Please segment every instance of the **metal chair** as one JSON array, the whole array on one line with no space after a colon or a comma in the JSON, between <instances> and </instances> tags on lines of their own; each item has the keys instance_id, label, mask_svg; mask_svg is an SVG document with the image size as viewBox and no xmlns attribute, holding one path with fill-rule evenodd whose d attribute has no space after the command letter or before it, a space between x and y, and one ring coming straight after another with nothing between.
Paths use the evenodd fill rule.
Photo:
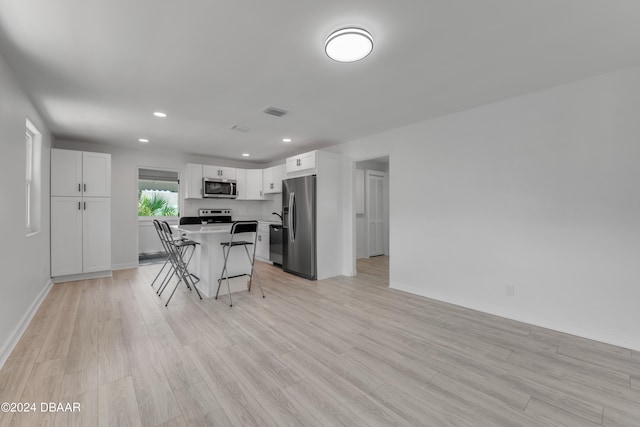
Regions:
<instances>
[{"instance_id":1,"label":"metal chair","mask_svg":"<svg viewBox=\"0 0 640 427\"><path fill-rule=\"evenodd\" d=\"M158 272L151 284L152 288L161 274L168 265L169 267L166 274L159 287L159 291L161 289L169 277L173 270L172 268L172 264L170 260L170 254L169 250L166 245L163 231L159 221L154 218L153 224L163 248L164 251L167 257L162 267Z\"/></svg>"},{"instance_id":2,"label":"metal chair","mask_svg":"<svg viewBox=\"0 0 640 427\"><path fill-rule=\"evenodd\" d=\"M173 272L169 278L158 291L158 295L161 296L164 290L169 283L173 275L177 275L179 279L169 297L165 305L167 307L181 281L184 282L189 290L195 289L199 298L202 299L202 297L195 285L199 282L199 278L188 271L188 266L195 252L196 247L199 243L194 241L181 238L175 239L168 223L164 221L160 223L161 227L161 234L169 254L169 260L171 261ZM192 249L187 259L185 259L189 248L193 248Z\"/></svg>"},{"instance_id":3,"label":"metal chair","mask_svg":"<svg viewBox=\"0 0 640 427\"><path fill-rule=\"evenodd\" d=\"M261 292L263 298L266 298L258 275L254 268L254 264L257 238L258 221L237 221L232 224L230 234L230 238L229 242L221 242L224 258L224 265L218 282L218 286L215 298L217 299L222 281L226 279L230 307L232 307L232 301L229 280L229 273L227 267L229 255L232 248L240 246L244 247L247 256L251 266L251 272L234 276L232 277L249 276L248 292L251 290L252 279L254 274L258 282ZM243 240L235 240L237 234L243 233L254 233L253 237L253 241ZM251 255L247 247L253 244L253 252Z\"/></svg>"}]
</instances>

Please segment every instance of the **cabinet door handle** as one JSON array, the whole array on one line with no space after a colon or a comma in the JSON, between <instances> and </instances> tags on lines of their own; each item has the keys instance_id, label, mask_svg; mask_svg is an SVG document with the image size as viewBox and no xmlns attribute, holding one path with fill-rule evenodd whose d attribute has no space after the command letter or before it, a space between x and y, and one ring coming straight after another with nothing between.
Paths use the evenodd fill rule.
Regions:
<instances>
[{"instance_id":1,"label":"cabinet door handle","mask_svg":"<svg viewBox=\"0 0 640 427\"><path fill-rule=\"evenodd\" d=\"M84 187L84 192L88 191L87 190L87 186L85 182Z\"/></svg>"},{"instance_id":2,"label":"cabinet door handle","mask_svg":"<svg viewBox=\"0 0 640 427\"><path fill-rule=\"evenodd\" d=\"M86 202L84 202L84 210L86 210Z\"/></svg>"},{"instance_id":3,"label":"cabinet door handle","mask_svg":"<svg viewBox=\"0 0 640 427\"><path fill-rule=\"evenodd\" d=\"M81 210L81 202L78 202L78 210Z\"/></svg>"},{"instance_id":4,"label":"cabinet door handle","mask_svg":"<svg viewBox=\"0 0 640 427\"><path fill-rule=\"evenodd\" d=\"M79 183L78 186L78 191L81 192L82 191L81 188L81 183Z\"/></svg>"}]
</instances>

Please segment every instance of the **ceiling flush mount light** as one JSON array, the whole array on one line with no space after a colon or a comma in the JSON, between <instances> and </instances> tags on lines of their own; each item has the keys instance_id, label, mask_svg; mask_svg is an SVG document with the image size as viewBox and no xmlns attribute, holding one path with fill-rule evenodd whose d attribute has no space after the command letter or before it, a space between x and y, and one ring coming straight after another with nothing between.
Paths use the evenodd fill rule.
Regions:
<instances>
[{"instance_id":1,"label":"ceiling flush mount light","mask_svg":"<svg viewBox=\"0 0 640 427\"><path fill-rule=\"evenodd\" d=\"M242 153L242 156L244 157L248 157L251 155L248 153Z\"/></svg>"},{"instance_id":2,"label":"ceiling flush mount light","mask_svg":"<svg viewBox=\"0 0 640 427\"><path fill-rule=\"evenodd\" d=\"M137 140L141 143L148 143L149 141L149 139L145 138L140 138Z\"/></svg>"},{"instance_id":3,"label":"ceiling flush mount light","mask_svg":"<svg viewBox=\"0 0 640 427\"><path fill-rule=\"evenodd\" d=\"M332 59L339 62L354 62L362 59L369 55L373 48L373 40L370 33L360 28L344 28L332 33L327 39L325 43L325 53Z\"/></svg>"},{"instance_id":4,"label":"ceiling flush mount light","mask_svg":"<svg viewBox=\"0 0 640 427\"><path fill-rule=\"evenodd\" d=\"M283 137L282 142L288 143L292 142L292 139L290 138L284 138Z\"/></svg>"},{"instance_id":5,"label":"ceiling flush mount light","mask_svg":"<svg viewBox=\"0 0 640 427\"><path fill-rule=\"evenodd\" d=\"M153 115L160 118L166 118L167 116L167 114L163 112L154 112Z\"/></svg>"}]
</instances>

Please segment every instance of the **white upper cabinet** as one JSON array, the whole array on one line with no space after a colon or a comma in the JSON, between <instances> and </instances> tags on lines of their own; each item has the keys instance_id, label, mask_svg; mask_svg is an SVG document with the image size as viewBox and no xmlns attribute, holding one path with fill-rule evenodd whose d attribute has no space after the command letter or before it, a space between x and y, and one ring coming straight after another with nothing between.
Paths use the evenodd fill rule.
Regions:
<instances>
[{"instance_id":1,"label":"white upper cabinet","mask_svg":"<svg viewBox=\"0 0 640 427\"><path fill-rule=\"evenodd\" d=\"M284 171L285 165L278 165L263 170L263 194L282 193L282 180L284 175Z\"/></svg>"},{"instance_id":2,"label":"white upper cabinet","mask_svg":"<svg viewBox=\"0 0 640 427\"><path fill-rule=\"evenodd\" d=\"M51 196L73 196L96 197L109 197L111 192L111 155L103 153L91 153L71 150L51 149Z\"/></svg>"},{"instance_id":3,"label":"white upper cabinet","mask_svg":"<svg viewBox=\"0 0 640 427\"><path fill-rule=\"evenodd\" d=\"M82 196L82 151L51 149L51 196Z\"/></svg>"},{"instance_id":4,"label":"white upper cabinet","mask_svg":"<svg viewBox=\"0 0 640 427\"><path fill-rule=\"evenodd\" d=\"M110 197L111 193L111 155L109 154L86 152L82 152L83 166L83 197Z\"/></svg>"},{"instance_id":5,"label":"white upper cabinet","mask_svg":"<svg viewBox=\"0 0 640 427\"><path fill-rule=\"evenodd\" d=\"M307 174L313 174L316 167L316 152L312 151L295 156L287 158L286 161L286 174L289 176L299 176Z\"/></svg>"},{"instance_id":6,"label":"white upper cabinet","mask_svg":"<svg viewBox=\"0 0 640 427\"><path fill-rule=\"evenodd\" d=\"M263 200L263 169L237 169L236 172L238 195L236 200Z\"/></svg>"},{"instance_id":7,"label":"white upper cabinet","mask_svg":"<svg viewBox=\"0 0 640 427\"><path fill-rule=\"evenodd\" d=\"M203 165L203 177L208 178L215 178L232 180L236 180L237 177L235 168L215 166Z\"/></svg>"},{"instance_id":8,"label":"white upper cabinet","mask_svg":"<svg viewBox=\"0 0 640 427\"><path fill-rule=\"evenodd\" d=\"M184 198L189 199L203 199L203 193L202 188L203 182L203 178L212 178L232 180L238 179L235 168L214 166L198 164L190 164L186 164L186 173L184 190L185 192Z\"/></svg>"},{"instance_id":9,"label":"white upper cabinet","mask_svg":"<svg viewBox=\"0 0 640 427\"><path fill-rule=\"evenodd\" d=\"M184 197L188 199L202 199L203 171L203 165L199 164L186 164L186 176L184 189L185 193Z\"/></svg>"}]
</instances>

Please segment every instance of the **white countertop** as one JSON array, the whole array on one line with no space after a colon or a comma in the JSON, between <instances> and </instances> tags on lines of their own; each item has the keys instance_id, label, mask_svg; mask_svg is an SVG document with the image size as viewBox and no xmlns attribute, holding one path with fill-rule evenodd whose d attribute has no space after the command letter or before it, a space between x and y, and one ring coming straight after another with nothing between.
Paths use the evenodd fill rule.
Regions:
<instances>
[{"instance_id":1,"label":"white countertop","mask_svg":"<svg viewBox=\"0 0 640 427\"><path fill-rule=\"evenodd\" d=\"M185 224L183 225L171 226L176 229L187 234L209 234L222 233L229 234L231 229L231 224L226 224L222 225L218 224L205 224L201 225L193 224Z\"/></svg>"}]
</instances>

